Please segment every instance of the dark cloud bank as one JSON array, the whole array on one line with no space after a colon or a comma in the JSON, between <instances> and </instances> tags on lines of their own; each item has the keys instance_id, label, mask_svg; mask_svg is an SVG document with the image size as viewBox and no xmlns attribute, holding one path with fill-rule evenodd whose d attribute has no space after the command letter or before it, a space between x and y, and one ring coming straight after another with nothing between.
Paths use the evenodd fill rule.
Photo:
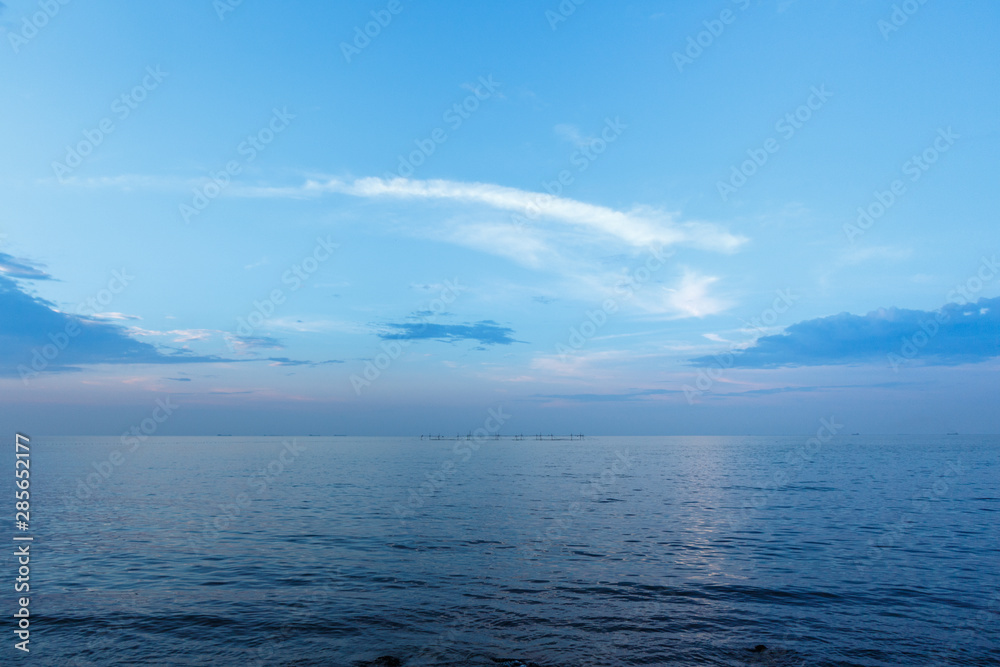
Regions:
<instances>
[{"instance_id":1,"label":"dark cloud bank","mask_svg":"<svg viewBox=\"0 0 1000 667\"><path fill-rule=\"evenodd\" d=\"M924 311L892 308L873 311L863 316L846 313L804 321L790 326L781 334L762 337L751 347L726 358L732 367L757 368L855 364L874 362L894 364L911 359L919 359L922 363L937 365L956 365L983 361L1000 356L1000 297L965 304L950 303L935 311ZM693 365L719 363L719 355L691 359Z\"/></svg>"}]
</instances>

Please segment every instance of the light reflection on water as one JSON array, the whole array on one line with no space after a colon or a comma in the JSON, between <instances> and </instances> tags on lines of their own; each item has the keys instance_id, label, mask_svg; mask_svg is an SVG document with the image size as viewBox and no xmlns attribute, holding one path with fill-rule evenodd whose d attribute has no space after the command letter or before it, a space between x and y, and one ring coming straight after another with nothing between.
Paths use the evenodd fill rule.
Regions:
<instances>
[{"instance_id":1,"label":"light reflection on water","mask_svg":"<svg viewBox=\"0 0 1000 667\"><path fill-rule=\"evenodd\" d=\"M32 584L38 618L31 649L34 664L240 664L352 665L391 654L407 665L476 665L510 657L545 665L760 664L998 664L998 437L876 437L841 436L806 458L792 456L806 438L590 437L582 441L488 441L466 459L455 454L455 442L397 438L297 438L291 455L282 438L152 438L104 476L97 469L121 443L113 438L37 438L32 444L33 515L37 541ZM449 473L435 476L447 460L455 462ZM758 643L769 647L760 655L746 651Z\"/></svg>"}]
</instances>

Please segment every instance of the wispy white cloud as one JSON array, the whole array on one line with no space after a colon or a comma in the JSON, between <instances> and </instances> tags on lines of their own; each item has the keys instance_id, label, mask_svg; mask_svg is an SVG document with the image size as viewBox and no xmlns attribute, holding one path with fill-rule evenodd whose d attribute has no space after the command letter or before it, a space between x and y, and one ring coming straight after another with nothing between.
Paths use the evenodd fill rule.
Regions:
<instances>
[{"instance_id":1,"label":"wispy white cloud","mask_svg":"<svg viewBox=\"0 0 1000 667\"><path fill-rule=\"evenodd\" d=\"M259 186L235 184L226 189L222 196L289 198L311 198L333 193L372 199L413 199L447 201L480 205L520 215L534 225L540 220L555 221L571 228L614 239L634 248L686 245L711 251L728 253L735 252L747 241L746 237L731 233L719 225L698 221L678 221L676 214L645 206L637 206L625 211L562 197L489 183L368 177L353 180L312 178L296 186ZM135 175L82 179L68 178L61 184L82 187L111 187L125 189L186 189L199 180Z\"/></svg>"},{"instance_id":2,"label":"wispy white cloud","mask_svg":"<svg viewBox=\"0 0 1000 667\"><path fill-rule=\"evenodd\" d=\"M141 320L142 316L124 314L119 312L104 312L102 313L96 313L89 316L93 319L106 320L124 321L137 320Z\"/></svg>"},{"instance_id":3,"label":"wispy white cloud","mask_svg":"<svg viewBox=\"0 0 1000 667\"><path fill-rule=\"evenodd\" d=\"M546 266L551 270L559 259L558 253L554 252L550 245L539 231L526 231L518 228L511 224L495 223L473 223L469 224L453 224L447 229L430 234L439 239L478 250L502 256L517 263L533 268L540 268Z\"/></svg>"},{"instance_id":4,"label":"wispy white cloud","mask_svg":"<svg viewBox=\"0 0 1000 667\"><path fill-rule=\"evenodd\" d=\"M677 286L668 290L666 298L669 305L677 312L694 317L703 317L721 312L729 307L730 303L709 294L709 286L717 281L718 277L702 275L688 269Z\"/></svg>"},{"instance_id":5,"label":"wispy white cloud","mask_svg":"<svg viewBox=\"0 0 1000 667\"><path fill-rule=\"evenodd\" d=\"M72 187L96 189L105 188L113 188L128 191L137 190L170 191L185 191L204 183L207 178L185 178L166 176L150 176L134 174L124 174L116 176L86 177L69 176L61 180L51 177L39 179L38 183L57 185L61 187Z\"/></svg>"},{"instance_id":6,"label":"wispy white cloud","mask_svg":"<svg viewBox=\"0 0 1000 667\"><path fill-rule=\"evenodd\" d=\"M557 124L554 128L555 134L562 139L569 142L578 147L582 147L590 145L592 138L583 136L578 126L570 124Z\"/></svg>"},{"instance_id":7,"label":"wispy white cloud","mask_svg":"<svg viewBox=\"0 0 1000 667\"><path fill-rule=\"evenodd\" d=\"M240 193L246 196L301 197L335 193L371 199L444 201L479 206L511 214L509 219L484 220L482 215L459 214L445 220L435 219L435 226L423 233L429 237L495 254L534 269L544 270L562 277L566 293L585 299L600 300L612 296L621 276L603 267L595 258L615 249L629 253L675 245L686 245L717 252L731 253L747 240L711 223L678 221L674 214L643 206L624 211L561 197L557 197L493 184L432 180L364 178L351 181L337 179L311 180L296 188L252 188ZM709 293L711 287L719 278L686 269L674 285L651 284L638 291L628 305L650 315L672 317L702 317L724 311L730 303Z\"/></svg>"},{"instance_id":8,"label":"wispy white cloud","mask_svg":"<svg viewBox=\"0 0 1000 667\"><path fill-rule=\"evenodd\" d=\"M185 343L195 341L204 341L212 339L213 336L222 335L226 333L222 331L213 329L181 329L161 331L139 328L141 327L132 327L128 329L129 335L138 336L169 337L173 342L180 343Z\"/></svg>"},{"instance_id":9,"label":"wispy white cloud","mask_svg":"<svg viewBox=\"0 0 1000 667\"><path fill-rule=\"evenodd\" d=\"M622 275L608 269L604 261L610 254L637 257L649 248L659 251L672 246L686 246L714 252L733 253L748 240L714 223L680 220L677 214L644 205L625 210L490 183L369 177L350 180L323 176L309 178L299 185L278 187L234 184L225 191L226 196L301 199L337 195L384 201L416 200L461 205L448 216L435 215L431 224L416 222L408 228L409 233L494 254L527 267L560 277L562 294L598 301L611 296ZM731 304L710 294L710 289L720 278L686 269L673 286L663 286L678 269L670 269L631 298L628 306L653 316L680 317L701 317L720 312ZM150 179L125 177L87 182L90 186L150 186ZM579 137L568 125L562 131L568 138Z\"/></svg>"},{"instance_id":10,"label":"wispy white cloud","mask_svg":"<svg viewBox=\"0 0 1000 667\"><path fill-rule=\"evenodd\" d=\"M868 261L876 260L881 261L898 261L910 258L913 253L912 248L889 246L861 246L857 247L852 247L844 251L842 255L842 264L853 265Z\"/></svg>"},{"instance_id":11,"label":"wispy white cloud","mask_svg":"<svg viewBox=\"0 0 1000 667\"><path fill-rule=\"evenodd\" d=\"M274 318L268 321L268 328L278 330L300 333L330 333L367 334L372 333L372 328L368 325L363 323L339 320L323 319L306 319L290 317Z\"/></svg>"},{"instance_id":12,"label":"wispy white cloud","mask_svg":"<svg viewBox=\"0 0 1000 667\"><path fill-rule=\"evenodd\" d=\"M636 248L651 246L661 247L682 244L719 252L733 252L746 242L746 238L731 233L717 225L703 222L678 222L673 214L642 206L625 211L565 198L488 183L368 177L349 181L333 178L324 181L308 180L300 187L234 187L234 194L261 197L312 197L331 192L366 198L441 200L484 205L496 209L519 214L530 220L541 219L555 221L580 229L605 235Z\"/></svg>"},{"instance_id":13,"label":"wispy white cloud","mask_svg":"<svg viewBox=\"0 0 1000 667\"><path fill-rule=\"evenodd\" d=\"M539 354L533 357L529 366L536 374L534 379L541 381L546 379L569 378L580 380L589 385L610 387L616 383L629 377L630 372L627 368L655 363L671 357L665 350L642 352L630 349L610 349L578 350L563 354Z\"/></svg>"}]
</instances>

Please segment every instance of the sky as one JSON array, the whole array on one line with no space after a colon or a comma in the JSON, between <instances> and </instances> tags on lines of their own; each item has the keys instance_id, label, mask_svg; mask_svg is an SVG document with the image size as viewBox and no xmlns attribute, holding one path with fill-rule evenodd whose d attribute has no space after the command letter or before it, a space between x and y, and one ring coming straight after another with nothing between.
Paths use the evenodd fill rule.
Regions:
<instances>
[{"instance_id":1,"label":"sky","mask_svg":"<svg viewBox=\"0 0 1000 667\"><path fill-rule=\"evenodd\" d=\"M0 5L0 198L0 429L38 434L408 434L469 432L627 434L809 434L831 422L844 433L998 433L996 392L1000 333L997 153L1000 148L1000 6L986 0L964 2L863 0L586 1L274 3L231 0L153 3L4 0Z\"/></svg>"}]
</instances>

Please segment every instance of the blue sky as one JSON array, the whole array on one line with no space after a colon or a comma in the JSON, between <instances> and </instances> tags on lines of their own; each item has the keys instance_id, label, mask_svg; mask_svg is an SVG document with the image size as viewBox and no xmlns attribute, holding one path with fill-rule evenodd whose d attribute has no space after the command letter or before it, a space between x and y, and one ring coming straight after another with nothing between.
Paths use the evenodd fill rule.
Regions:
<instances>
[{"instance_id":1,"label":"blue sky","mask_svg":"<svg viewBox=\"0 0 1000 667\"><path fill-rule=\"evenodd\" d=\"M852 432L999 432L996 398L1000 273L996 225L1000 8L991 3L756 0L706 2L324 3L213 2L68 4L5 0L0 13L0 73L6 101L0 109L0 194L5 204L0 221L0 425L32 433L118 434L143 421L166 396L179 406L156 433L420 433L474 429L499 405L510 416L504 431L616 433L807 433L832 414Z\"/></svg>"}]
</instances>

